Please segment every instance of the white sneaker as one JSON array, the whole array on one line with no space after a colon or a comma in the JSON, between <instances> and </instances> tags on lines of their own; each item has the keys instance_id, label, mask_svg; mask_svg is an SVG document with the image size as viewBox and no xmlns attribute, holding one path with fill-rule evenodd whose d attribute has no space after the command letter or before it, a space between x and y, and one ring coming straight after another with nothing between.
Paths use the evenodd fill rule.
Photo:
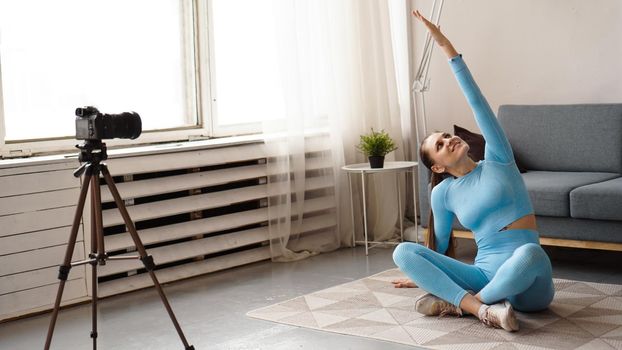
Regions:
<instances>
[{"instance_id":1,"label":"white sneaker","mask_svg":"<svg viewBox=\"0 0 622 350\"><path fill-rule=\"evenodd\" d=\"M452 304L429 293L426 293L418 298L416 301L415 306L416 311L425 315L430 316L440 316L451 315L460 317L464 314L461 309Z\"/></svg>"},{"instance_id":2,"label":"white sneaker","mask_svg":"<svg viewBox=\"0 0 622 350\"><path fill-rule=\"evenodd\" d=\"M519 330L519 324L512 307L508 300L504 301L504 302L491 305L482 305L478 312L478 316L482 323L489 327L500 328L510 332Z\"/></svg>"}]
</instances>

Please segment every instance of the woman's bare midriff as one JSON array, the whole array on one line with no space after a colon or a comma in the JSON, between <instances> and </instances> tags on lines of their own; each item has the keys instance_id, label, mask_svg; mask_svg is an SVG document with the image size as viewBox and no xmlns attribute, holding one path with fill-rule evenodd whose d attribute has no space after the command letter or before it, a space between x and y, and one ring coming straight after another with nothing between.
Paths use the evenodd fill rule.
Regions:
<instances>
[{"instance_id":1,"label":"woman's bare midriff","mask_svg":"<svg viewBox=\"0 0 622 350\"><path fill-rule=\"evenodd\" d=\"M537 227L535 215L534 214L530 214L520 218L508 225L504 227L504 228L500 230L503 231L515 229L527 229L536 230L537 232Z\"/></svg>"}]
</instances>

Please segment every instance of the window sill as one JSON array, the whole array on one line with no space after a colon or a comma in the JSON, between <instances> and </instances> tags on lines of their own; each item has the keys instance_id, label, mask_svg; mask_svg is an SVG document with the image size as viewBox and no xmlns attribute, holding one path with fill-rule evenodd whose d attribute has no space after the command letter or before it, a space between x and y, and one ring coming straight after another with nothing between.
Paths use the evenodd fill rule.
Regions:
<instances>
[{"instance_id":1,"label":"window sill","mask_svg":"<svg viewBox=\"0 0 622 350\"><path fill-rule=\"evenodd\" d=\"M264 134L254 134L252 135L236 136L189 141L169 142L160 144L133 146L126 146L122 148L112 149L108 149L108 159L129 157L141 155L157 154L204 149L216 148L255 143L263 143L264 138ZM0 169L28 166L61 163L69 161L77 161L78 156L78 152L60 154L10 159L4 159L0 160Z\"/></svg>"}]
</instances>

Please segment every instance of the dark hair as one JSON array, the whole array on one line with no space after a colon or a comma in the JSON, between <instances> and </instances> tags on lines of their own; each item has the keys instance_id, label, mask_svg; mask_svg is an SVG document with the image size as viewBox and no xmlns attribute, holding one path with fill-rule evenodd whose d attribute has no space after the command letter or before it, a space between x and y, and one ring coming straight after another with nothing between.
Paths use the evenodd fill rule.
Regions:
<instances>
[{"instance_id":1,"label":"dark hair","mask_svg":"<svg viewBox=\"0 0 622 350\"><path fill-rule=\"evenodd\" d=\"M425 142L430 135L428 135L421 143L419 149L419 154L421 162L431 171L431 176L430 181L432 189L444 179L447 173L437 173L432 170L433 162L428 152L425 152L423 146ZM425 245L432 250L436 250L437 244L436 246L434 223L434 218L432 208L430 212L428 224L428 229L425 236ZM445 255L452 257L455 257L455 249L454 244L453 229L451 230L448 247Z\"/></svg>"}]
</instances>

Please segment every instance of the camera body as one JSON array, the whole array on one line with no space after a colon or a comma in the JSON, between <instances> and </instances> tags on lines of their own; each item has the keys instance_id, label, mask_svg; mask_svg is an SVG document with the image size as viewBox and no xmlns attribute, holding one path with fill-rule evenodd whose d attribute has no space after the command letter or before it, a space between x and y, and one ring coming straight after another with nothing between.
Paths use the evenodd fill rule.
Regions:
<instances>
[{"instance_id":1,"label":"camera body","mask_svg":"<svg viewBox=\"0 0 622 350\"><path fill-rule=\"evenodd\" d=\"M135 139L142 133L142 123L139 115L134 112L126 112L118 114L106 114L102 113L96 108L92 106L77 108L75 112L76 116L75 124L76 126L76 139L83 140L97 140L119 138Z\"/></svg>"}]
</instances>

